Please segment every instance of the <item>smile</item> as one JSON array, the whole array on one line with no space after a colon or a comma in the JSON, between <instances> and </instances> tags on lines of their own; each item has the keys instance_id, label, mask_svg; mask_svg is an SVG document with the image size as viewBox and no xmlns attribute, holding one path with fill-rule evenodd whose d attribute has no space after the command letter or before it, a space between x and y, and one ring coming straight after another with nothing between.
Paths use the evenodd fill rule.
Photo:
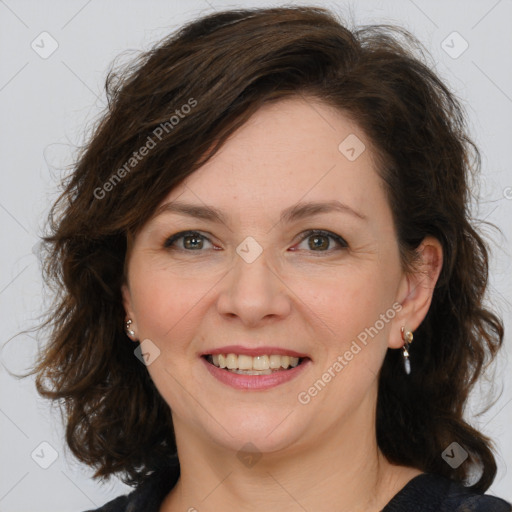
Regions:
<instances>
[{"instance_id":1,"label":"smile","mask_svg":"<svg viewBox=\"0 0 512 512\"><path fill-rule=\"evenodd\" d=\"M297 355L275 354L263 354L258 350L258 354L252 356L247 354L239 354L235 352L218 352L214 354L204 354L200 358L208 371L217 381L234 389L248 391L262 391L282 385L296 378L312 364L312 360L308 356L301 357Z\"/></svg>"},{"instance_id":2,"label":"smile","mask_svg":"<svg viewBox=\"0 0 512 512\"><path fill-rule=\"evenodd\" d=\"M287 370L298 366L304 358L302 358L286 355L259 355L254 357L244 354L227 353L229 354L215 354L205 356L207 361L218 368L224 369L230 372L243 375L269 375L273 373Z\"/></svg>"}]
</instances>

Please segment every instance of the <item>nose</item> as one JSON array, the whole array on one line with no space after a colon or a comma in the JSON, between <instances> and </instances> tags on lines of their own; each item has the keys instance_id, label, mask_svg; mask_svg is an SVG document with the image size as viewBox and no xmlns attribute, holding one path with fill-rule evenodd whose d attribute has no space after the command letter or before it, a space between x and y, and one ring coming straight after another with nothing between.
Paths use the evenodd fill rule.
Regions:
<instances>
[{"instance_id":1,"label":"nose","mask_svg":"<svg viewBox=\"0 0 512 512\"><path fill-rule=\"evenodd\" d=\"M217 305L219 314L232 319L237 318L245 325L252 326L271 319L284 318L291 312L291 292L275 270L269 264L265 250L258 258L250 263L246 262L243 258L236 256L232 268L221 282L222 289L219 294Z\"/></svg>"}]
</instances>

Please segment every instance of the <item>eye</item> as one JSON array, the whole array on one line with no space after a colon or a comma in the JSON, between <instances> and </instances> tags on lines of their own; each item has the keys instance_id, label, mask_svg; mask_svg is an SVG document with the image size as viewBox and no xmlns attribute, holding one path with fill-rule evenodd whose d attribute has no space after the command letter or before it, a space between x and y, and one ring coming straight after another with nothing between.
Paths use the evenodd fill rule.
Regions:
<instances>
[{"instance_id":1,"label":"eye","mask_svg":"<svg viewBox=\"0 0 512 512\"><path fill-rule=\"evenodd\" d=\"M167 249L174 249L192 252L193 251L200 252L204 247L205 240L206 241L211 244L211 241L205 236L198 232L194 231L184 231L173 235L166 239L163 246ZM183 243L175 243L180 240L183 240Z\"/></svg>"},{"instance_id":2,"label":"eye","mask_svg":"<svg viewBox=\"0 0 512 512\"><path fill-rule=\"evenodd\" d=\"M340 236L328 231L322 230L309 230L303 234L303 238L301 239L301 243L308 241L308 248L315 252L332 252L332 250L339 250L348 248L347 242ZM331 241L334 241L337 246L335 249L331 248Z\"/></svg>"},{"instance_id":3,"label":"eye","mask_svg":"<svg viewBox=\"0 0 512 512\"><path fill-rule=\"evenodd\" d=\"M314 252L330 252L343 249L348 248L348 245L342 237L331 232L323 230L310 230L302 234L301 244L308 239L308 248ZM174 234L165 240L164 245L165 249L179 250L189 252L202 252L202 249L205 249L205 241L210 244L213 244L206 236L196 231L185 231ZM333 241L337 245L337 249L331 247ZM293 252L298 249L292 248Z\"/></svg>"}]
</instances>

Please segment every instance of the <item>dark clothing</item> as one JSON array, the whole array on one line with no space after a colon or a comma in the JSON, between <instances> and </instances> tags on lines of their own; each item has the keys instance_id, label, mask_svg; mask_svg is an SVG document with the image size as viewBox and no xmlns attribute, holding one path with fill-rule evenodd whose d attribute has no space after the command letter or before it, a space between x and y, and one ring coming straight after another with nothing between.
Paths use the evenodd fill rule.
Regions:
<instances>
[{"instance_id":1,"label":"dark clothing","mask_svg":"<svg viewBox=\"0 0 512 512\"><path fill-rule=\"evenodd\" d=\"M512 512L512 506L504 500L488 495L476 494L460 484L443 477L431 474L421 474L414 478L397 494L391 500L381 512Z\"/></svg>"},{"instance_id":2,"label":"dark clothing","mask_svg":"<svg viewBox=\"0 0 512 512\"><path fill-rule=\"evenodd\" d=\"M446 478L431 474L421 474L411 480L402 490L397 493L381 512L512 512L512 506L501 499L486 495L475 494L463 486ZM158 512L161 505L166 496L175 485L179 477L179 464L154 473L141 485L128 495L119 497L93 512Z\"/></svg>"}]
</instances>

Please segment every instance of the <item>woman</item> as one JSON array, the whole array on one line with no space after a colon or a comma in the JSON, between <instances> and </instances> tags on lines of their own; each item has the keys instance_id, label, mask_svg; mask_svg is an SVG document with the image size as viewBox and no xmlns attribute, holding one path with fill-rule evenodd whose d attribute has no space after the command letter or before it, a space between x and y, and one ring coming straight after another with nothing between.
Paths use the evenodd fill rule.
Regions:
<instances>
[{"instance_id":1,"label":"woman","mask_svg":"<svg viewBox=\"0 0 512 512\"><path fill-rule=\"evenodd\" d=\"M507 502L484 494L497 474L490 440L467 423L462 414L469 390L503 343L503 322L483 305L488 275L488 248L468 220L469 174L478 169L478 153L467 137L463 112L445 85L414 54L415 39L400 30L374 26L351 33L324 9L300 7L221 12L199 19L159 44L124 73L108 77L109 109L82 155L53 213L46 276L59 282L63 292L51 315L52 337L36 368L39 393L66 404L68 445L78 458L96 469L97 478L119 474L137 489L98 510L105 511L333 510L340 511L509 511Z\"/></svg>"}]
</instances>

